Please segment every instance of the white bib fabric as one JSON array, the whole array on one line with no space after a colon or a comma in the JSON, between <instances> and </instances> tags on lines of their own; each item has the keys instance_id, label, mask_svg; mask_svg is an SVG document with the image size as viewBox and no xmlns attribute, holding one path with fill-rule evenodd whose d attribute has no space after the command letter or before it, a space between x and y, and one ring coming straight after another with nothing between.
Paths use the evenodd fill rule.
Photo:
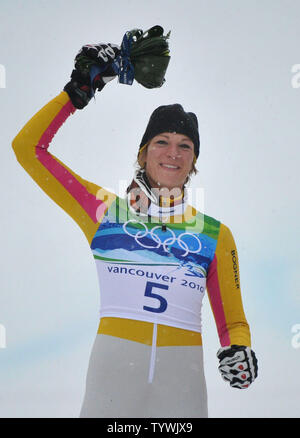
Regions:
<instances>
[{"instance_id":1,"label":"white bib fabric","mask_svg":"<svg viewBox=\"0 0 300 438\"><path fill-rule=\"evenodd\" d=\"M99 280L101 295L100 317L118 317L145 321L172 326L201 333L201 307L206 285L206 278L191 276L186 268L180 265L147 264L110 262L96 259L96 263Z\"/></svg>"}]
</instances>

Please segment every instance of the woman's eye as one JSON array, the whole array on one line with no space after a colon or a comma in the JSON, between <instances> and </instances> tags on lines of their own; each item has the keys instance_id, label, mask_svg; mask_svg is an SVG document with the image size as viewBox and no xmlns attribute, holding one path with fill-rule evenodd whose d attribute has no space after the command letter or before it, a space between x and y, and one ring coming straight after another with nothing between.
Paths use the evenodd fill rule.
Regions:
<instances>
[{"instance_id":1,"label":"woman's eye","mask_svg":"<svg viewBox=\"0 0 300 438\"><path fill-rule=\"evenodd\" d=\"M187 144L182 144L179 146L185 149L191 149L191 146Z\"/></svg>"},{"instance_id":2,"label":"woman's eye","mask_svg":"<svg viewBox=\"0 0 300 438\"><path fill-rule=\"evenodd\" d=\"M167 142L163 140L158 140L157 143L160 144L165 144L163 145L167 144Z\"/></svg>"}]
</instances>

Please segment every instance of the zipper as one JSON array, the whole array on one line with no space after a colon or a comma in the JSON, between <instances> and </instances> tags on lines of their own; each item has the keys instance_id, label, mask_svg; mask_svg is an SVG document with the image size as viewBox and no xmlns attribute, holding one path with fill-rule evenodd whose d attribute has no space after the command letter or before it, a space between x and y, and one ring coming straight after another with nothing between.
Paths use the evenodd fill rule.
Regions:
<instances>
[{"instance_id":1,"label":"zipper","mask_svg":"<svg viewBox=\"0 0 300 438\"><path fill-rule=\"evenodd\" d=\"M150 365L149 370L148 383L152 383L155 369L156 351L157 345L157 325L155 322L153 325L152 348L151 349Z\"/></svg>"}]
</instances>

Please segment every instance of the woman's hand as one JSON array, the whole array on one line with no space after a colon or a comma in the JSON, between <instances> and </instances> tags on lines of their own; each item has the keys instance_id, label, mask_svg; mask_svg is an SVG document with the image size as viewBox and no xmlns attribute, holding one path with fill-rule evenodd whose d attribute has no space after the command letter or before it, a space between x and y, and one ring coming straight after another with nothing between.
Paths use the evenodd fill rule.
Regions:
<instances>
[{"instance_id":1,"label":"woman's hand","mask_svg":"<svg viewBox=\"0 0 300 438\"><path fill-rule=\"evenodd\" d=\"M116 73L113 65L120 52L119 46L110 43L106 44L89 44L85 45L80 49L75 58L75 68L72 72L70 82L67 83L64 89L68 94L74 106L79 109L83 109L89 102L96 90L101 91L107 83L116 77Z\"/></svg>"},{"instance_id":2,"label":"woman's hand","mask_svg":"<svg viewBox=\"0 0 300 438\"><path fill-rule=\"evenodd\" d=\"M231 387L242 389L246 388L254 381L257 376L258 367L257 366L257 360L255 354L250 347L234 345L221 348L217 351L217 356L220 361L219 367L218 367L223 379L229 382Z\"/></svg>"}]
</instances>

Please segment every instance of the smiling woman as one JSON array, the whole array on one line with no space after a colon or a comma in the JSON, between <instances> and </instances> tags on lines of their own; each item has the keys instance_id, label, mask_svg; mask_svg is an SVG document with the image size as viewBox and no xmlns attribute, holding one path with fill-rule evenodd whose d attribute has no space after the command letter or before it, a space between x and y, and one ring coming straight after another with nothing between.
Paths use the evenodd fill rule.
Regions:
<instances>
[{"instance_id":1,"label":"smiling woman","mask_svg":"<svg viewBox=\"0 0 300 438\"><path fill-rule=\"evenodd\" d=\"M194 168L194 164L198 157L199 153L200 143L197 118L195 114L190 112L185 112L181 105L175 104L173 105L161 106L156 109L151 116L140 145L139 155L138 160L142 167L146 167L146 171L154 187L159 186L171 189L176 188L183 188L188 176Z\"/></svg>"},{"instance_id":2,"label":"smiling woman","mask_svg":"<svg viewBox=\"0 0 300 438\"><path fill-rule=\"evenodd\" d=\"M80 417L208 417L206 386L203 363L201 313L202 301L206 288L215 319L221 346L218 355L221 362L220 371L233 387L246 388L255 378L258 373L255 356L250 347L250 332L243 308L240 287L237 251L230 230L221 222L198 211L189 204L185 187L189 175L194 171L200 145L197 118L195 114L185 111L180 104L160 106L153 112L139 147L138 160L140 167L136 172L124 198L115 195L97 185L83 179L47 150L55 134L69 116L86 105L96 88L100 91L112 78L111 62L118 48L111 44L102 74L97 76L95 85L80 69L72 73L72 79L60 93L40 110L25 126L13 141L13 148L19 162L41 189L72 217L86 236L95 261L101 294L100 320L88 367L85 394ZM88 50L105 50L105 45L92 45Z\"/></svg>"},{"instance_id":3,"label":"smiling woman","mask_svg":"<svg viewBox=\"0 0 300 438\"><path fill-rule=\"evenodd\" d=\"M153 138L142 152L143 156L139 159L143 161L145 170L147 174L152 187L164 187L170 190L177 188L182 189L193 167L194 156L194 146L192 140L180 134L174 133L162 133Z\"/></svg>"}]
</instances>

